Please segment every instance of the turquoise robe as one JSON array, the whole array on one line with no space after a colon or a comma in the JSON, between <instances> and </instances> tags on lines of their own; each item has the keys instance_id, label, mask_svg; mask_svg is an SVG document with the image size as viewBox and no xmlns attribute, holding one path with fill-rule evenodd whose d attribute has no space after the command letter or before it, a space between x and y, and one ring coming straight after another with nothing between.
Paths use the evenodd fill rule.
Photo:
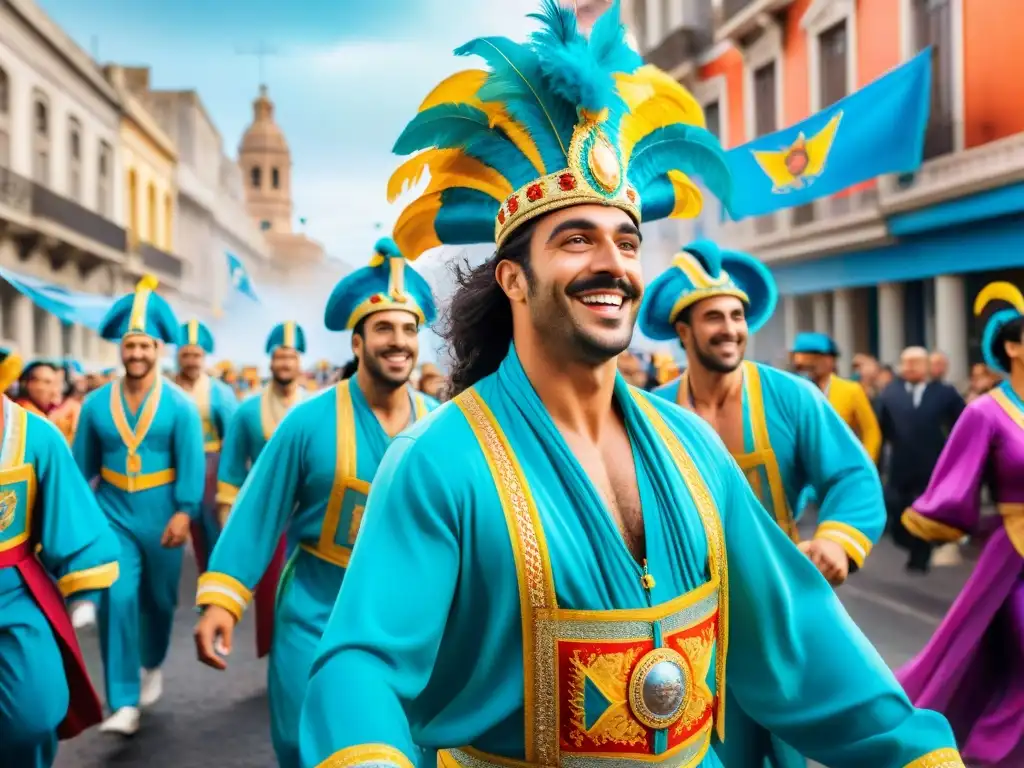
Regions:
<instances>
[{"instance_id":1,"label":"turquoise robe","mask_svg":"<svg viewBox=\"0 0 1024 768\"><path fill-rule=\"evenodd\" d=\"M160 668L169 647L183 555L182 548L163 548L160 541L168 522L176 512L184 512L198 520L203 492L205 459L201 424L197 409L182 389L160 375L135 414L130 412L121 389L121 380L107 383L86 397L73 447L74 458L87 480L100 476L95 496L119 540L121 576L97 611L108 705L113 710L139 704L140 670Z\"/></svg>"},{"instance_id":2,"label":"turquoise robe","mask_svg":"<svg viewBox=\"0 0 1024 768\"><path fill-rule=\"evenodd\" d=\"M282 768L298 768L299 715L311 663L341 585L377 466L391 441L360 391L355 377L324 391L290 410L266 445L244 483L211 560L209 571L200 578L196 603L219 605L241 618L286 529L299 544L281 577L268 670L268 687L273 745ZM413 422L438 405L436 401L410 390Z\"/></svg>"},{"instance_id":3,"label":"turquoise robe","mask_svg":"<svg viewBox=\"0 0 1024 768\"><path fill-rule=\"evenodd\" d=\"M204 374L192 390L184 390L198 408L202 426L206 465L201 522L197 531L203 538L203 542L197 542L200 566L204 567L219 535L220 530L215 501L217 486L219 461L221 457L223 440L239 406L237 397L232 389L218 378Z\"/></svg>"},{"instance_id":4,"label":"turquoise robe","mask_svg":"<svg viewBox=\"0 0 1024 768\"><path fill-rule=\"evenodd\" d=\"M822 502L819 507L817 536L828 538L843 546L854 568L860 567L885 529L886 516L879 475L863 446L814 383L784 371L748 361L744 365L743 411L745 453L734 456L765 509L796 542L799 538L796 525L804 508L800 498L806 488L811 488ZM760 759L769 759L769 765L805 768L806 761L790 747L766 735L737 705L727 707L728 717L727 731L735 735L720 752L729 768L747 768L761 765ZM688 408L689 400L680 397L687 378L685 374L655 391L657 395ZM770 758L754 757L756 743L762 743Z\"/></svg>"},{"instance_id":5,"label":"turquoise robe","mask_svg":"<svg viewBox=\"0 0 1024 768\"><path fill-rule=\"evenodd\" d=\"M646 570L634 560L595 488L555 426L523 371L513 348L499 370L474 387L475 397L449 403L393 443L378 472L343 587L313 667L302 715L300 739L303 766L409 767L422 749L421 768L433 765L433 750L455 748L440 755L442 765L494 765L498 757L551 765L721 766L709 743L722 731L722 685L761 723L833 768L904 765L931 752L954 748L954 737L941 715L914 709L877 653L849 618L827 582L768 517L715 434L699 418L617 380L614 393L631 438L646 533ZM665 666L645 665L648 659L673 658L669 650L685 654L690 683L673 687ZM675 705L671 730L641 726L667 701ZM498 460L502 440L513 462ZM665 434L681 445L670 454ZM611 753L636 760L603 760Z\"/></svg>"},{"instance_id":6,"label":"turquoise robe","mask_svg":"<svg viewBox=\"0 0 1024 768\"><path fill-rule=\"evenodd\" d=\"M65 439L52 424L3 398L4 424L0 450L0 557L11 556L19 547L41 547L37 556L64 596L99 598L99 590L110 586L118 576L118 543L73 460ZM61 649L52 626L15 565L0 569L0 763L25 768L47 768L53 764L57 749L57 730L69 709L70 695Z\"/></svg>"}]
</instances>

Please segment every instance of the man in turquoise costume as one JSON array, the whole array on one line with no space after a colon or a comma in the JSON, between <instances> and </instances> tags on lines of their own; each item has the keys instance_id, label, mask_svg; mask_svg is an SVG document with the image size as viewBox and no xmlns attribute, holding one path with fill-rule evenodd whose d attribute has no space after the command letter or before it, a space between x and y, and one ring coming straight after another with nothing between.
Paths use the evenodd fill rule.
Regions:
<instances>
[{"instance_id":1,"label":"man in turquoise costume","mask_svg":"<svg viewBox=\"0 0 1024 768\"><path fill-rule=\"evenodd\" d=\"M654 340L679 339L687 353L687 371L655 393L697 414L712 426L743 471L757 499L786 535L798 543L797 516L792 510L803 511L798 502L805 488L811 488L820 501L817 529L812 539L798 545L831 584L842 584L851 570L860 567L885 528L885 515L881 484L871 458L815 385L805 379L777 369L744 360L747 338L768 321L777 303L777 289L769 270L748 254L720 249L715 243L703 239L690 244L674 257L671 267L649 284L639 316L639 329ZM719 751L728 767L760 766L766 757L756 753L756 743L772 758L771 766L805 766L806 760L776 739L770 740L735 702L730 690L727 731L733 736Z\"/></svg>"},{"instance_id":2,"label":"man in turquoise costume","mask_svg":"<svg viewBox=\"0 0 1024 768\"><path fill-rule=\"evenodd\" d=\"M204 493L200 520L193 523L191 530L193 546L200 572L204 571L220 530L215 498L222 441L238 406L238 398L230 387L206 371L206 356L214 352L214 338L209 328L198 320L192 319L183 324L180 329L177 354L177 374L174 380L192 399L198 409L202 424L206 465Z\"/></svg>"},{"instance_id":3,"label":"man in turquoise costume","mask_svg":"<svg viewBox=\"0 0 1024 768\"><path fill-rule=\"evenodd\" d=\"M216 668L225 669L235 623L240 620L286 531L297 544L280 580L268 671L272 739L280 767L299 768L299 717L311 664L344 577L368 495L380 461L395 435L436 407L437 403L408 385L419 352L418 332L433 321L436 311L428 283L407 264L390 238L378 241L370 264L341 279L328 300L324 322L330 331L352 331L352 350L360 365L355 376L294 407L272 435L243 484L211 560L210 570L200 578L196 602L204 611L195 631L199 659Z\"/></svg>"},{"instance_id":4,"label":"man in turquoise costume","mask_svg":"<svg viewBox=\"0 0 1024 768\"><path fill-rule=\"evenodd\" d=\"M65 439L45 417L31 412L0 395L0 638L0 764L22 768L50 768L56 757L58 739L70 738L102 720L102 707L89 678L65 604L65 599L86 598L98 600L118 577L118 543L73 460Z\"/></svg>"},{"instance_id":5,"label":"man in turquoise costume","mask_svg":"<svg viewBox=\"0 0 1024 768\"><path fill-rule=\"evenodd\" d=\"M305 332L295 321L287 321L274 326L266 340L266 352L270 358L271 380L261 393L246 400L240 406L225 435L218 474L217 501L221 526L225 522L251 467L272 435L291 408L306 399L307 390L299 386L298 378L301 371L301 355L306 352ZM253 592L257 627L257 655L261 658L269 653L273 629L275 595L287 553L295 548L287 545L287 535L282 535L269 566Z\"/></svg>"},{"instance_id":6,"label":"man in turquoise costume","mask_svg":"<svg viewBox=\"0 0 1024 768\"><path fill-rule=\"evenodd\" d=\"M459 50L484 55L492 71L454 75L402 138L399 147L432 151L428 190L400 215L395 239L413 257L437 241L465 244L470 236L497 244L496 256L461 277L448 313L454 400L394 441L379 469L343 586L313 667L303 710L300 740L303 767L410 768L415 762L472 768L547 766L721 766L710 744L725 737L726 672L736 700L766 726L832 767L961 765L949 727L939 715L913 709L880 658L849 619L827 582L768 517L717 436L698 417L630 386L617 373L616 357L628 347L643 292L639 223L677 212L698 213L694 183L682 174L699 172L712 192L728 200L729 178L720 144L703 128L701 110L677 81L641 63L624 41L616 3L583 39L572 15L553 0L538 14L543 28L525 45L490 37ZM479 118L479 132L458 134L453 125Z\"/></svg>"},{"instance_id":7,"label":"man in turquoise costume","mask_svg":"<svg viewBox=\"0 0 1024 768\"><path fill-rule=\"evenodd\" d=\"M119 344L125 374L91 393L84 402L73 447L74 458L87 480L99 477L95 495L120 544L120 577L99 606L99 628L108 706L112 712L100 729L125 735L137 732L141 708L157 702L163 690L161 667L168 651L178 594L183 546L188 540L191 521L198 519L203 494L204 460L202 428L197 408L183 391L159 374L158 359L164 344L177 344L179 327L170 305L155 292L157 280L146 276L133 292L117 299L98 328L102 338Z\"/></svg>"}]
</instances>

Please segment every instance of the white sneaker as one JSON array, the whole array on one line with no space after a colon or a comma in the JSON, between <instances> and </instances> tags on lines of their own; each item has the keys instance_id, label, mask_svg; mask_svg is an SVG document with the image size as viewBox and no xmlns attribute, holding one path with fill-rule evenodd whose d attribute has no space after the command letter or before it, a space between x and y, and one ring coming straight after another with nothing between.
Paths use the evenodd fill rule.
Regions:
<instances>
[{"instance_id":1,"label":"white sneaker","mask_svg":"<svg viewBox=\"0 0 1024 768\"><path fill-rule=\"evenodd\" d=\"M931 565L935 567L953 567L961 565L963 561L959 542L951 542L937 547L933 552L931 561Z\"/></svg>"},{"instance_id":2,"label":"white sneaker","mask_svg":"<svg viewBox=\"0 0 1024 768\"><path fill-rule=\"evenodd\" d=\"M139 730L140 720L140 710L135 707L122 707L117 710L99 725L99 731L107 733L114 733L126 736L132 736Z\"/></svg>"},{"instance_id":3,"label":"white sneaker","mask_svg":"<svg viewBox=\"0 0 1024 768\"><path fill-rule=\"evenodd\" d=\"M140 707L149 707L155 704L161 698L163 690L163 684L162 671L158 668L150 670L142 669L141 674Z\"/></svg>"},{"instance_id":4,"label":"white sneaker","mask_svg":"<svg viewBox=\"0 0 1024 768\"><path fill-rule=\"evenodd\" d=\"M96 624L96 607L92 602L86 601L82 601L74 604L72 608L71 617L72 623L75 630L80 630L92 626Z\"/></svg>"}]
</instances>

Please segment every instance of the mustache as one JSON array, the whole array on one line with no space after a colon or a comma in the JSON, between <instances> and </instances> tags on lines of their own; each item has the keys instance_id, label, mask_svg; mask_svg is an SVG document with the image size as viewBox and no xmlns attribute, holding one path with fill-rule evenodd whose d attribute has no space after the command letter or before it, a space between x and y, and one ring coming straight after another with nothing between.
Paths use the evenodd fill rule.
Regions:
<instances>
[{"instance_id":1,"label":"mustache","mask_svg":"<svg viewBox=\"0 0 1024 768\"><path fill-rule=\"evenodd\" d=\"M624 277L615 277L609 274L602 273L591 276L580 278L574 281L565 289L565 293L571 297L585 292L605 290L620 292L628 299L637 299L640 293L639 289Z\"/></svg>"},{"instance_id":2,"label":"mustache","mask_svg":"<svg viewBox=\"0 0 1024 768\"><path fill-rule=\"evenodd\" d=\"M720 344L729 342L738 343L742 340L741 336L737 334L722 333L711 337L708 343L711 346L715 346Z\"/></svg>"},{"instance_id":3,"label":"mustache","mask_svg":"<svg viewBox=\"0 0 1024 768\"><path fill-rule=\"evenodd\" d=\"M413 353L412 349L408 347L391 346L378 351L375 355L377 357L381 357L395 353L400 353L407 354L411 356Z\"/></svg>"}]
</instances>

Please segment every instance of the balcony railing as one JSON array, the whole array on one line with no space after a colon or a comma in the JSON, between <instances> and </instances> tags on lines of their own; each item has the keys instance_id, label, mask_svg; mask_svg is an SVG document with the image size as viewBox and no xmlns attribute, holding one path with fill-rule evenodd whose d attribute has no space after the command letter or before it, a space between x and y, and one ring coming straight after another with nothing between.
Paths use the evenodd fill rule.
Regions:
<instances>
[{"instance_id":1,"label":"balcony railing","mask_svg":"<svg viewBox=\"0 0 1024 768\"><path fill-rule=\"evenodd\" d=\"M648 63L669 72L682 63L696 57L703 48L709 41L700 31L689 27L683 27L675 30L654 48L647 52L645 58Z\"/></svg>"},{"instance_id":2,"label":"balcony railing","mask_svg":"<svg viewBox=\"0 0 1024 768\"><path fill-rule=\"evenodd\" d=\"M6 168L0 167L0 204L26 214L31 214L32 198L32 183L27 179Z\"/></svg>"},{"instance_id":3,"label":"balcony railing","mask_svg":"<svg viewBox=\"0 0 1024 768\"><path fill-rule=\"evenodd\" d=\"M149 244L142 243L138 246L137 250L142 260L143 265L149 270L179 279L183 276L183 264L180 257L166 252Z\"/></svg>"},{"instance_id":4,"label":"balcony railing","mask_svg":"<svg viewBox=\"0 0 1024 768\"><path fill-rule=\"evenodd\" d=\"M98 214L85 208L71 200L55 193L42 185L32 182L32 213L37 217L50 220L76 233L119 252L124 252L126 247L126 235L125 230Z\"/></svg>"}]
</instances>

